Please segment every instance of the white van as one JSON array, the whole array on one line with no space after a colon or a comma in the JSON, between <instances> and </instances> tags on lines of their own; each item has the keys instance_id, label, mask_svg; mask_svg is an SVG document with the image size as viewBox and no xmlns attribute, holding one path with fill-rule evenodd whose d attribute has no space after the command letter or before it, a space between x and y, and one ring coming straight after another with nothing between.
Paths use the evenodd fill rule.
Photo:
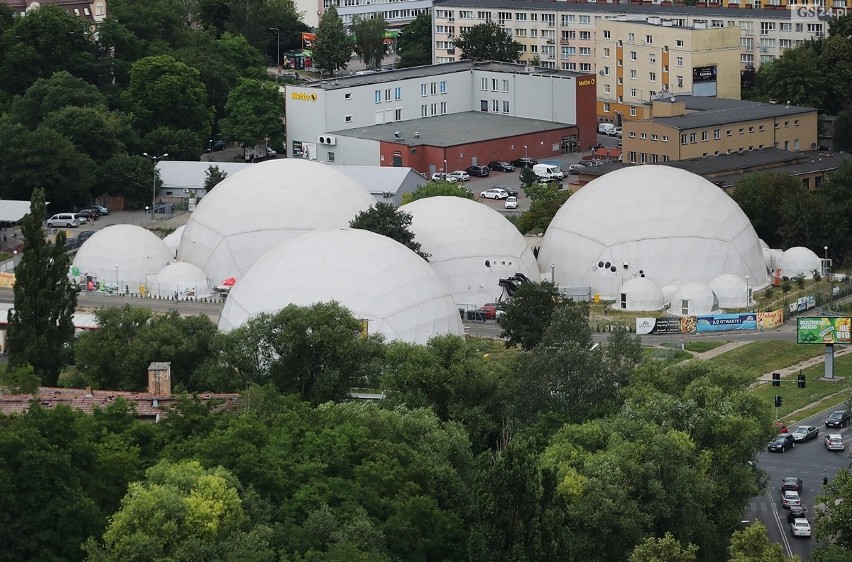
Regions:
<instances>
[{"instance_id":1,"label":"white van","mask_svg":"<svg viewBox=\"0 0 852 562\"><path fill-rule=\"evenodd\" d=\"M46 221L46 225L48 228L67 227L76 227L80 224L74 213L60 213L54 215Z\"/></svg>"},{"instance_id":2,"label":"white van","mask_svg":"<svg viewBox=\"0 0 852 562\"><path fill-rule=\"evenodd\" d=\"M559 180L564 179L565 175L563 171L558 166L546 164L535 164L532 169L538 178L544 178L557 179Z\"/></svg>"},{"instance_id":3,"label":"white van","mask_svg":"<svg viewBox=\"0 0 852 562\"><path fill-rule=\"evenodd\" d=\"M612 136L615 134L616 128L615 124L609 123L599 123L598 128L598 133L607 135Z\"/></svg>"}]
</instances>

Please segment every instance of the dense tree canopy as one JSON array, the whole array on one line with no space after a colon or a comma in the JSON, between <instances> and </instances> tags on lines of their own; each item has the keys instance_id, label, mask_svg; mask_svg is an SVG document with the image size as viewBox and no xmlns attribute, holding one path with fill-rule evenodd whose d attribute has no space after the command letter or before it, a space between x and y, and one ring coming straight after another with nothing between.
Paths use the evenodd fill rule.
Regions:
<instances>
[{"instance_id":1,"label":"dense tree canopy","mask_svg":"<svg viewBox=\"0 0 852 562\"><path fill-rule=\"evenodd\" d=\"M347 35L342 21L334 5L331 5L321 17L317 31L317 38L312 52L314 62L319 69L332 75L337 71L347 67L352 49L352 43Z\"/></svg>"},{"instance_id":2,"label":"dense tree canopy","mask_svg":"<svg viewBox=\"0 0 852 562\"><path fill-rule=\"evenodd\" d=\"M258 145L270 140L277 144L283 139L282 120L284 109L284 102L282 94L274 83L255 80L243 80L238 86L230 91L225 108L226 115L219 123L224 136L247 147Z\"/></svg>"},{"instance_id":3,"label":"dense tree canopy","mask_svg":"<svg viewBox=\"0 0 852 562\"><path fill-rule=\"evenodd\" d=\"M462 50L462 59L477 61L492 60L506 62L519 62L522 46L518 42L513 40L510 35L493 21L488 22L476 25L461 33L459 37L454 37L453 42L455 47Z\"/></svg>"},{"instance_id":4,"label":"dense tree canopy","mask_svg":"<svg viewBox=\"0 0 852 562\"><path fill-rule=\"evenodd\" d=\"M406 246L428 261L430 255L422 251L420 243L415 241L415 236L410 229L412 217L409 213L395 208L391 204L377 203L367 210L359 213L350 223L350 228L368 230L372 232L386 236Z\"/></svg>"},{"instance_id":5,"label":"dense tree canopy","mask_svg":"<svg viewBox=\"0 0 852 562\"><path fill-rule=\"evenodd\" d=\"M439 196L452 196L470 199L475 199L474 194L461 184L444 181L431 180L427 182L423 185L413 192L405 193L402 198L403 205L424 198Z\"/></svg>"},{"instance_id":6,"label":"dense tree canopy","mask_svg":"<svg viewBox=\"0 0 852 562\"><path fill-rule=\"evenodd\" d=\"M385 51L384 38L384 34L387 24L383 17L380 14L378 17L370 18L355 17L349 29L354 37L353 49L367 68L377 68L381 66L382 61Z\"/></svg>"},{"instance_id":7,"label":"dense tree canopy","mask_svg":"<svg viewBox=\"0 0 852 562\"><path fill-rule=\"evenodd\" d=\"M430 13L421 13L399 33L397 41L397 51L400 57L397 68L403 68L428 65L432 63L432 18Z\"/></svg>"}]
</instances>

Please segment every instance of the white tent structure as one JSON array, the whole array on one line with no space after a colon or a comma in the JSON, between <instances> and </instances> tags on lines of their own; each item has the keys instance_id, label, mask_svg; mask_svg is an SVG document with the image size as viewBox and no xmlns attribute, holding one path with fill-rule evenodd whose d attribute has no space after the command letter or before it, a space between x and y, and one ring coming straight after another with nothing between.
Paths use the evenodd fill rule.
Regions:
<instances>
[{"instance_id":1,"label":"white tent structure","mask_svg":"<svg viewBox=\"0 0 852 562\"><path fill-rule=\"evenodd\" d=\"M147 286L151 277L174 260L170 251L160 238L150 231L135 225L120 224L106 227L98 231L85 241L78 250L73 260L72 271L77 270L81 276L90 276L110 285L115 284L121 291L125 286L132 292L139 291L141 287Z\"/></svg>"},{"instance_id":2,"label":"white tent structure","mask_svg":"<svg viewBox=\"0 0 852 562\"><path fill-rule=\"evenodd\" d=\"M711 182L687 171L667 166L633 166L614 171L594 180L570 197L557 213L546 231L539 255L539 263L542 270L555 264L555 280L561 286L590 286L593 293L612 300L621 284L635 275L646 277L661 287L676 281L707 283L718 274L731 273L753 279L756 289L769 284L759 240L747 217L732 199Z\"/></svg>"},{"instance_id":3,"label":"white tent structure","mask_svg":"<svg viewBox=\"0 0 852 562\"><path fill-rule=\"evenodd\" d=\"M645 277L637 277L627 280L619 289L619 299L614 307L622 310L635 311L646 311L661 310L664 306L664 300L662 291L654 282Z\"/></svg>"},{"instance_id":4,"label":"white tent structure","mask_svg":"<svg viewBox=\"0 0 852 562\"><path fill-rule=\"evenodd\" d=\"M661 291L663 295L664 305L670 305L672 302L672 297L677 290L683 283L676 281L662 287Z\"/></svg>"},{"instance_id":5,"label":"white tent structure","mask_svg":"<svg viewBox=\"0 0 852 562\"><path fill-rule=\"evenodd\" d=\"M709 285L711 289L716 296L718 304L722 309L735 308L746 308L754 304L750 299L750 294L754 288L751 284L751 279L747 284L746 280L732 274L723 274L716 277L710 281Z\"/></svg>"},{"instance_id":6,"label":"white tent structure","mask_svg":"<svg viewBox=\"0 0 852 562\"><path fill-rule=\"evenodd\" d=\"M159 297L176 298L180 300L194 299L210 297L212 293L208 279L202 270L193 264L185 262L176 262L165 267L161 270L151 279L148 289L151 294Z\"/></svg>"},{"instance_id":7,"label":"white tent structure","mask_svg":"<svg viewBox=\"0 0 852 562\"><path fill-rule=\"evenodd\" d=\"M172 255L176 257L181 238L184 231L187 225L182 225L174 231L163 238L163 241L172 253Z\"/></svg>"},{"instance_id":8,"label":"white tent structure","mask_svg":"<svg viewBox=\"0 0 852 562\"><path fill-rule=\"evenodd\" d=\"M793 247L788 249L776 258L775 267L781 270L781 275L790 278L796 277L802 275L807 279L813 279L813 271L822 272L822 260L814 252L807 248L803 247Z\"/></svg>"},{"instance_id":9,"label":"white tent structure","mask_svg":"<svg viewBox=\"0 0 852 562\"><path fill-rule=\"evenodd\" d=\"M291 304L305 306L334 300L350 310L355 317L368 320L368 333L381 333L389 340L400 340L423 344L436 335L448 334L461 335L463 331L460 314L450 293L425 260L403 245L389 238L364 230L339 229L307 233L276 247L264 254L231 289L220 317L219 328L226 332L240 326L253 316L265 312L273 313Z\"/></svg>"},{"instance_id":10,"label":"white tent structure","mask_svg":"<svg viewBox=\"0 0 852 562\"><path fill-rule=\"evenodd\" d=\"M460 197L441 196L421 199L400 207L400 211L408 212L412 217L411 229L423 252L430 254L429 263L451 292L459 308L476 309L486 303L498 300L504 292L498 280L521 273L533 281L539 281L538 267L532 250L515 226L499 213L484 204Z\"/></svg>"},{"instance_id":11,"label":"white tent structure","mask_svg":"<svg viewBox=\"0 0 852 562\"><path fill-rule=\"evenodd\" d=\"M688 283L679 287L673 295L669 314L680 316L689 316L714 313L718 312L719 307L715 295L709 286L701 283Z\"/></svg>"},{"instance_id":12,"label":"white tent structure","mask_svg":"<svg viewBox=\"0 0 852 562\"><path fill-rule=\"evenodd\" d=\"M230 277L241 278L261 255L268 250L301 234L319 229L344 228L360 212L375 204L375 199L358 183L330 167L307 159L276 159L249 166L227 177L202 199L190 217L180 241L178 252L179 259L199 266L215 284Z\"/></svg>"}]
</instances>

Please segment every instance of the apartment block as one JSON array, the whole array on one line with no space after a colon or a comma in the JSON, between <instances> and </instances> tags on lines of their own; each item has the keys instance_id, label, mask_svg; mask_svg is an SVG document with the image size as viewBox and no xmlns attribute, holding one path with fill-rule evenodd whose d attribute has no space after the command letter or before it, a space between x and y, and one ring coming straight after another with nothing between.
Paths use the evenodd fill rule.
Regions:
<instances>
[{"instance_id":1,"label":"apartment block","mask_svg":"<svg viewBox=\"0 0 852 562\"><path fill-rule=\"evenodd\" d=\"M694 96L674 96L664 96L642 105L642 120L625 121L623 127L623 159L625 163L649 164L741 153L770 148L796 152L816 150L818 146L818 111L814 108Z\"/></svg>"},{"instance_id":2,"label":"apartment block","mask_svg":"<svg viewBox=\"0 0 852 562\"><path fill-rule=\"evenodd\" d=\"M715 96L731 99L740 99L740 31L734 27L708 28L702 25L694 28L675 26L672 21L650 16L646 21L614 20L598 20L596 24L595 62L598 73L597 82L597 114L600 119L620 125L622 121L639 118L641 105L661 94L684 94L700 96Z\"/></svg>"},{"instance_id":3,"label":"apartment block","mask_svg":"<svg viewBox=\"0 0 852 562\"><path fill-rule=\"evenodd\" d=\"M569 1L543 2L528 0L435 0L433 12L433 63L460 61L461 51L454 48L453 39L477 24L494 21L523 46L521 61L545 68L597 73L596 60L597 30L601 22L609 20L645 21L649 18L658 18L674 28L733 28L739 31L739 61L741 69L758 66L762 63L776 59L786 49L827 34L829 14L817 14L809 18L798 18L784 0L763 0L763 7L755 7L753 2L739 4L728 0L718 3L701 3L695 6L673 5L666 1L659 3L584 3ZM847 7L838 5L833 11L829 13L843 13ZM826 0L830 2L848 3L852 0Z\"/></svg>"}]
</instances>

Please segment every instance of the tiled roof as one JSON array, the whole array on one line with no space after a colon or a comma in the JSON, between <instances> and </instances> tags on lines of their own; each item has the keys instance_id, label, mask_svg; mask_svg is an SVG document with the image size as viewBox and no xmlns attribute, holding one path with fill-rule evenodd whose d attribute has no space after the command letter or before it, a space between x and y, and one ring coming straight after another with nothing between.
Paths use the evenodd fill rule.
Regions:
<instances>
[{"instance_id":1,"label":"tiled roof","mask_svg":"<svg viewBox=\"0 0 852 562\"><path fill-rule=\"evenodd\" d=\"M0 414L13 414L26 412L34 399L44 408L53 408L63 405L91 414L95 407L104 408L122 398L135 407L138 418L155 418L166 415L182 396L173 394L167 397L157 396L147 393L141 393L100 390L41 387L36 394L0 394ZM239 394L200 393L196 397L205 402L214 401L221 402L219 408L224 409L235 408L239 399Z\"/></svg>"}]
</instances>

